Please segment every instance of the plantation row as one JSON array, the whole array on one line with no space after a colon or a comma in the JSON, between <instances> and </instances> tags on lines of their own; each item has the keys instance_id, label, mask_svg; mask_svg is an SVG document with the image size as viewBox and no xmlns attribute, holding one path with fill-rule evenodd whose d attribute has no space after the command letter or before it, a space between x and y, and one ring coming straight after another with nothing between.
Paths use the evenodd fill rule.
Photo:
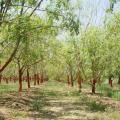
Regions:
<instances>
[{"instance_id":1,"label":"plantation row","mask_svg":"<svg viewBox=\"0 0 120 120\"><path fill-rule=\"evenodd\" d=\"M8 83L11 81L18 81L19 85L19 95L21 95L23 83L24 79L28 84L28 88L30 88L30 82L33 81L35 85L43 82L48 80L55 80L66 83L70 86L74 86L76 82L80 92L82 91L83 83L91 86L91 93L96 93L96 85L107 84L112 87L115 79L117 79L119 86L120 84L120 13L114 13L114 6L117 1L110 1L110 7L105 11L106 15L105 22L100 26L94 25L88 21L81 23L81 16L76 15L76 11L80 10L80 6L78 6L78 3L83 7L78 0L74 5L72 2L64 0L56 0L47 2L43 0L38 1L30 0L23 0L17 1L11 0L6 2L3 0L0 3L0 82L5 81ZM117 90L120 87L116 86Z\"/></svg>"},{"instance_id":2,"label":"plantation row","mask_svg":"<svg viewBox=\"0 0 120 120\"><path fill-rule=\"evenodd\" d=\"M26 81L26 82L30 80L30 81L34 81L34 85L36 85L36 82L39 86L39 83L43 83L44 79L45 81L49 79L47 78L43 78L43 75L37 74L36 74L32 76L24 76L22 77L22 81ZM1 76L0 80L0 84L3 80L4 83L5 81L7 85L9 82L13 82L16 83L17 82L19 78L16 76L14 76L10 77L12 76L8 77Z\"/></svg>"}]
</instances>

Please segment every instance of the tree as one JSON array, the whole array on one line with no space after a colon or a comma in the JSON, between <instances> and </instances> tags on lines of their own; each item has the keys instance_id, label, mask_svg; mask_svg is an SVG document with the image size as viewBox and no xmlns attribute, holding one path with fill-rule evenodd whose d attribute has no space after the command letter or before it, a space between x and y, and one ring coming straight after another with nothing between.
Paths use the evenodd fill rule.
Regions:
<instances>
[{"instance_id":1,"label":"tree","mask_svg":"<svg viewBox=\"0 0 120 120\"><path fill-rule=\"evenodd\" d=\"M92 27L90 28L89 28L86 35L84 39L85 40L83 44L85 45L83 45L84 49L83 47L84 58L83 59L85 68L84 66L85 71L84 69L86 75L86 79L90 81L87 82L91 85L92 89L92 93L95 93L96 85L96 83L99 83L101 76L104 70L104 66L105 67L103 63L105 62L104 49L104 37L102 33L98 28Z\"/></svg>"}]
</instances>

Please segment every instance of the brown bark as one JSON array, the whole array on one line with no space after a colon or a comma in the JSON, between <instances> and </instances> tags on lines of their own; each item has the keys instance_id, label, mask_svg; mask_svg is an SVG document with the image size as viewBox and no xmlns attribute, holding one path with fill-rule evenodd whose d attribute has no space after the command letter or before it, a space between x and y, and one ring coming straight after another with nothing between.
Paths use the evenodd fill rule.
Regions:
<instances>
[{"instance_id":1,"label":"brown bark","mask_svg":"<svg viewBox=\"0 0 120 120\"><path fill-rule=\"evenodd\" d=\"M29 69L27 69L27 77L28 89L30 88L30 78L29 73Z\"/></svg>"},{"instance_id":2,"label":"brown bark","mask_svg":"<svg viewBox=\"0 0 120 120\"><path fill-rule=\"evenodd\" d=\"M74 86L73 80L73 76L71 72L70 77L71 88L72 87Z\"/></svg>"},{"instance_id":3,"label":"brown bark","mask_svg":"<svg viewBox=\"0 0 120 120\"><path fill-rule=\"evenodd\" d=\"M96 82L95 78L92 82L92 93L95 94L96 90Z\"/></svg>"},{"instance_id":4,"label":"brown bark","mask_svg":"<svg viewBox=\"0 0 120 120\"><path fill-rule=\"evenodd\" d=\"M82 84L82 80L79 72L78 75L77 80L78 84L79 92L81 92Z\"/></svg>"},{"instance_id":5,"label":"brown bark","mask_svg":"<svg viewBox=\"0 0 120 120\"><path fill-rule=\"evenodd\" d=\"M36 78L36 74L34 74L34 85L36 85L37 79Z\"/></svg>"},{"instance_id":6,"label":"brown bark","mask_svg":"<svg viewBox=\"0 0 120 120\"><path fill-rule=\"evenodd\" d=\"M67 81L69 87L70 85L70 78L68 74L67 76Z\"/></svg>"},{"instance_id":7,"label":"brown bark","mask_svg":"<svg viewBox=\"0 0 120 120\"><path fill-rule=\"evenodd\" d=\"M19 96L23 95L22 94L22 71L23 70L19 69Z\"/></svg>"},{"instance_id":8,"label":"brown bark","mask_svg":"<svg viewBox=\"0 0 120 120\"><path fill-rule=\"evenodd\" d=\"M27 69L27 81L28 91L28 95L30 91L30 80L29 69Z\"/></svg>"},{"instance_id":9,"label":"brown bark","mask_svg":"<svg viewBox=\"0 0 120 120\"><path fill-rule=\"evenodd\" d=\"M40 82L39 75L38 73L36 77L37 77L37 84L39 85L40 84L39 80Z\"/></svg>"},{"instance_id":10,"label":"brown bark","mask_svg":"<svg viewBox=\"0 0 120 120\"><path fill-rule=\"evenodd\" d=\"M41 77L41 83L45 82L44 81L44 77L42 72Z\"/></svg>"},{"instance_id":11,"label":"brown bark","mask_svg":"<svg viewBox=\"0 0 120 120\"><path fill-rule=\"evenodd\" d=\"M113 87L112 78L113 77L109 77L109 83L110 87Z\"/></svg>"},{"instance_id":12,"label":"brown bark","mask_svg":"<svg viewBox=\"0 0 120 120\"><path fill-rule=\"evenodd\" d=\"M16 53L20 43L20 39L18 39L16 43L16 45L13 51L8 59L4 64L1 68L0 66L0 73L2 73L2 72L9 64L12 60Z\"/></svg>"}]
</instances>

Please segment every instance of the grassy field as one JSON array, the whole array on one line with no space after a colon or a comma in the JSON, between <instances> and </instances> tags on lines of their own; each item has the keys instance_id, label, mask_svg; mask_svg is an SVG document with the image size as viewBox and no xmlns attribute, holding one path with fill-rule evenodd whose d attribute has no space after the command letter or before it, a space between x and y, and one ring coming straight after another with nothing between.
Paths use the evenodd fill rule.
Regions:
<instances>
[{"instance_id":1,"label":"grassy field","mask_svg":"<svg viewBox=\"0 0 120 120\"><path fill-rule=\"evenodd\" d=\"M2 93L0 97L0 113L2 113L4 117L5 116L7 120L119 120L119 115L120 111L119 107L120 103L113 99L107 99L108 104L104 103L104 101L102 102L99 100L104 100L104 97L102 96L92 95L84 92L80 93L78 91L76 86L72 88L67 86L66 84L60 83L54 81L50 81L50 82L45 83L42 85L34 87L31 88L30 95L24 90L23 93L23 95L20 99L15 91L17 91L17 85L13 84L5 85L6 84L0 85L0 93ZM118 107L118 108L111 106L115 103L116 103ZM24 83L24 89L26 88L26 83ZM106 102L106 97L105 99Z\"/></svg>"}]
</instances>

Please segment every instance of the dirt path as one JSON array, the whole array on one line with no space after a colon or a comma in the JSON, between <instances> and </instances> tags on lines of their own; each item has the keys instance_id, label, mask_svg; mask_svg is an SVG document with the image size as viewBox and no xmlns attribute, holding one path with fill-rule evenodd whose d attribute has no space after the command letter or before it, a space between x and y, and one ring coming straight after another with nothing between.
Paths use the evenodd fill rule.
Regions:
<instances>
[{"instance_id":1,"label":"dirt path","mask_svg":"<svg viewBox=\"0 0 120 120\"><path fill-rule=\"evenodd\" d=\"M97 108L97 109L93 107L97 107L92 105L93 109L92 111L91 107L92 103L91 100L99 101L97 100L99 99L104 101L103 103L109 99L100 98L97 96L93 96L86 93L86 95L80 94L75 91L72 89L67 87L63 87L63 89L59 88L62 86L46 85L45 83L45 85L38 87L32 87L31 90L29 97L27 93L28 92L23 92L23 96L20 98L18 97L16 93L7 94L2 96L0 96L0 116L4 117L5 119L6 120L102 120L119 120L119 112L120 112L115 106L115 109L112 109L110 104L109 106L105 108L105 111ZM117 106L119 108L120 103L118 101ZM113 100L109 102L114 102L114 100Z\"/></svg>"}]
</instances>

